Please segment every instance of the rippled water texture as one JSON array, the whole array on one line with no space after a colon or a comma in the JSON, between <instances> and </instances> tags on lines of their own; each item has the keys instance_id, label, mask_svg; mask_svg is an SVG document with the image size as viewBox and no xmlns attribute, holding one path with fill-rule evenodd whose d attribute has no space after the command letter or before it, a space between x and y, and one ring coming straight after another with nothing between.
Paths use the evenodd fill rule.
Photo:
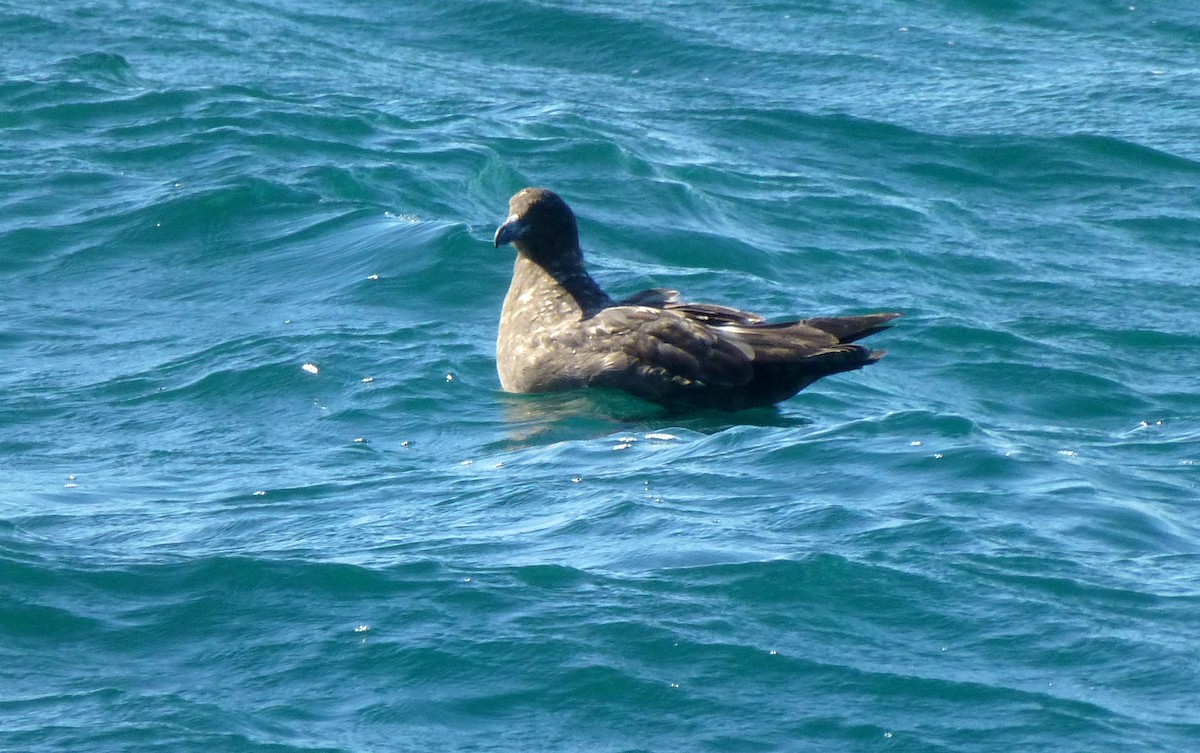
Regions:
<instances>
[{"instance_id":1,"label":"rippled water texture","mask_svg":"<svg viewBox=\"0 0 1200 753\"><path fill-rule=\"evenodd\" d=\"M1021 751L1188 751L1199 737L1200 402L1197 398L1200 205L1200 15L1186 3L700 2L172 2L85 2L0 7L0 750L11 751ZM773 316L903 310L897 327L871 340L889 354L877 367L826 379L773 411L674 417L611 395L510 396L499 391L492 343L513 256L490 242L511 193L529 184L553 187L575 207L594 275L617 296L656 285Z\"/></svg>"}]
</instances>

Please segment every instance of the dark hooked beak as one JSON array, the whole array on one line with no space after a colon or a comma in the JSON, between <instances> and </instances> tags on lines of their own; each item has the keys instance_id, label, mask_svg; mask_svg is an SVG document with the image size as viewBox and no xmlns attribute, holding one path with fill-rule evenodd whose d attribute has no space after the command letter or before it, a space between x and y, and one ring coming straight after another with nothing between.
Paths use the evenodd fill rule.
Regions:
<instances>
[{"instance_id":1,"label":"dark hooked beak","mask_svg":"<svg viewBox=\"0 0 1200 753\"><path fill-rule=\"evenodd\" d=\"M518 220L515 214L509 216L505 222L497 230L494 237L494 243L497 248L502 245L507 244L522 238L526 230L526 226Z\"/></svg>"}]
</instances>

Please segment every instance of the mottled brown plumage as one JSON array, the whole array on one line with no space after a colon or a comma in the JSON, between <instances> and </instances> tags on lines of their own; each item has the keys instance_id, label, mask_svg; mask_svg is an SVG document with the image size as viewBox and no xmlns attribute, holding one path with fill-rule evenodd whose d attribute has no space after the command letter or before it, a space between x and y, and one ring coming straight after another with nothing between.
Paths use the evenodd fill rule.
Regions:
<instances>
[{"instance_id":1,"label":"mottled brown plumage","mask_svg":"<svg viewBox=\"0 0 1200 753\"><path fill-rule=\"evenodd\" d=\"M819 378L876 362L884 353L851 343L886 328L897 313L807 319L770 324L759 315L719 305L680 302L676 290L650 289L616 302L586 273L574 213L560 197L546 189L526 188L511 197L509 218L495 231L495 246L512 243L518 251L511 284L502 309L497 345L497 365L503 389L512 392L545 392L596 386L616 388L673 409L710 408L732 410L769 405L786 400Z\"/></svg>"}]
</instances>

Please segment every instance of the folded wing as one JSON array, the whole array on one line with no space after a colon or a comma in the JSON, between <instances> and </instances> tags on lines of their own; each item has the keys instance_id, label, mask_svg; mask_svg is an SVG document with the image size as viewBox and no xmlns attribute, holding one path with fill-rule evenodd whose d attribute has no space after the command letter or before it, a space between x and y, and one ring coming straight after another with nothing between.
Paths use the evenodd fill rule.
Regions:
<instances>
[{"instance_id":1,"label":"folded wing","mask_svg":"<svg viewBox=\"0 0 1200 753\"><path fill-rule=\"evenodd\" d=\"M734 409L771 404L787 398L824 376L856 369L880 359L884 351L874 351L852 342L887 328L887 322L900 315L891 312L849 317L824 317L769 324L757 314L719 305L680 303L676 291L656 289L644 291L600 312L587 321L588 341L606 343L607 353L602 367L593 370L592 384L618 388L666 405L699 405Z\"/></svg>"}]
</instances>

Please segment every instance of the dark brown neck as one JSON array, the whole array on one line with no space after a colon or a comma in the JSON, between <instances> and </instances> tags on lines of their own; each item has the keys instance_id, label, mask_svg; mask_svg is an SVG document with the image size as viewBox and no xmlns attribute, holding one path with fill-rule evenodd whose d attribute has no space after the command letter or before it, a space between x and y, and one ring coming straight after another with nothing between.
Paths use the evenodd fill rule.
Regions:
<instances>
[{"instance_id":1,"label":"dark brown neck","mask_svg":"<svg viewBox=\"0 0 1200 753\"><path fill-rule=\"evenodd\" d=\"M559 316L575 315L582 319L589 317L601 309L611 304L611 300L587 272L583 265L581 253L554 255L552 263L536 259L519 248L518 254L515 262L511 290L520 290L546 305L551 301Z\"/></svg>"}]
</instances>

